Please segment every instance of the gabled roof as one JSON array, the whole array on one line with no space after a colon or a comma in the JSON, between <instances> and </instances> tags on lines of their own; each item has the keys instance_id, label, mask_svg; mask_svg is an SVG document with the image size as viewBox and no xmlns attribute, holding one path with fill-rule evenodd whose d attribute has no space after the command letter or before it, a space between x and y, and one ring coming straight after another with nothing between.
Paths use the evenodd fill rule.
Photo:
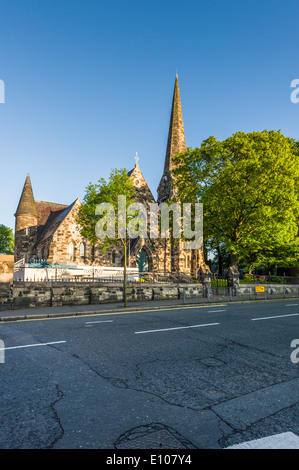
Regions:
<instances>
[{"instance_id":1,"label":"gabled roof","mask_svg":"<svg viewBox=\"0 0 299 470\"><path fill-rule=\"evenodd\" d=\"M60 225L67 216L78 200L77 198L71 205L67 206L63 209L55 213L51 214L40 237L37 241L35 246L42 243L50 237L52 237ZM47 203L50 204L54 204L52 203Z\"/></svg>"},{"instance_id":2,"label":"gabled roof","mask_svg":"<svg viewBox=\"0 0 299 470\"><path fill-rule=\"evenodd\" d=\"M155 200L149 187L141 171L138 163L136 163L134 168L129 172L128 171L128 175L132 178L136 193L136 201L149 203L151 202L155 202Z\"/></svg>"},{"instance_id":3,"label":"gabled roof","mask_svg":"<svg viewBox=\"0 0 299 470\"><path fill-rule=\"evenodd\" d=\"M36 200L35 203L37 209L38 215L38 221L39 225L43 226L47 223L49 222L49 217L54 218L52 217L58 215L58 212L61 212L69 206L65 204L60 204L49 202Z\"/></svg>"}]
</instances>

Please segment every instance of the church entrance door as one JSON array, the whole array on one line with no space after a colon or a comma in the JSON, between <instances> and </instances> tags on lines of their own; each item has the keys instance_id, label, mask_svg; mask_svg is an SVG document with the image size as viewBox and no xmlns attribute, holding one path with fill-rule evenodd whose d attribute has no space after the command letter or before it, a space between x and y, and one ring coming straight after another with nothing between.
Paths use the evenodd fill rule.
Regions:
<instances>
[{"instance_id":1,"label":"church entrance door","mask_svg":"<svg viewBox=\"0 0 299 470\"><path fill-rule=\"evenodd\" d=\"M137 262L139 270L139 272L149 272L149 258L148 254L146 250L142 248L137 257Z\"/></svg>"}]
</instances>

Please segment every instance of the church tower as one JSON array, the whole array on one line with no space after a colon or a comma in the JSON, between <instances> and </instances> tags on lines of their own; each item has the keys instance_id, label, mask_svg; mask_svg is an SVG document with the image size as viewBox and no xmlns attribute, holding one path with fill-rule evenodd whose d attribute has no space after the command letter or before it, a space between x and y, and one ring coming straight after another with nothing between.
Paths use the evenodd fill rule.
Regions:
<instances>
[{"instance_id":1,"label":"church tower","mask_svg":"<svg viewBox=\"0 0 299 470\"><path fill-rule=\"evenodd\" d=\"M23 189L15 215L15 262L19 261L20 259L25 258L25 262L29 262L31 256L32 248L37 239L38 211L35 202L30 177L28 173L27 175Z\"/></svg>"},{"instance_id":2,"label":"church tower","mask_svg":"<svg viewBox=\"0 0 299 470\"><path fill-rule=\"evenodd\" d=\"M186 147L185 136L182 112L180 94L178 80L178 75L176 75L173 96L170 120L167 145L165 158L164 171L158 187L158 203L164 202L172 197L172 179L171 170L175 167L173 160L179 152L186 152Z\"/></svg>"}]
</instances>

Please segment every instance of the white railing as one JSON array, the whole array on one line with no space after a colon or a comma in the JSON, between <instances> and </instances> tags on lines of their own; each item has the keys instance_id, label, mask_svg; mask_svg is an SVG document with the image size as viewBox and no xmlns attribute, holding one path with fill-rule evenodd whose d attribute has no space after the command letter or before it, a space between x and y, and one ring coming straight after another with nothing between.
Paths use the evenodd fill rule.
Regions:
<instances>
[{"instance_id":1,"label":"white railing","mask_svg":"<svg viewBox=\"0 0 299 470\"><path fill-rule=\"evenodd\" d=\"M18 261L14 263L14 268L18 268L25 265L25 258L23 258Z\"/></svg>"}]
</instances>

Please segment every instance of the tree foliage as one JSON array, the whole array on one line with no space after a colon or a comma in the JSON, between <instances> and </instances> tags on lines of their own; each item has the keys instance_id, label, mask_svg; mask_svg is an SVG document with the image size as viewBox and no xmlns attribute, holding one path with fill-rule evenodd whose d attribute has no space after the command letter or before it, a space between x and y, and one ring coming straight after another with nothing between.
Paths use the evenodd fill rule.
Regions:
<instances>
[{"instance_id":1,"label":"tree foliage","mask_svg":"<svg viewBox=\"0 0 299 470\"><path fill-rule=\"evenodd\" d=\"M108 181L103 178L99 179L97 183L89 183L85 190L82 206L80 207L77 219L81 235L88 239L92 245L100 245L103 251L106 251L110 245L116 243L121 240L117 236L114 238L106 237L105 239L99 240L96 234L96 226L99 220L99 216L96 213L96 209L99 204L104 203L110 204L113 206L115 213L115 221L116 235L118 232L118 197L121 195L126 196L126 210L133 201L134 203L135 190L132 182L128 174L126 169L113 169L110 174ZM130 218L127 217L127 223Z\"/></svg>"},{"instance_id":2,"label":"tree foliage","mask_svg":"<svg viewBox=\"0 0 299 470\"><path fill-rule=\"evenodd\" d=\"M215 239L224 246L232 255L232 264L239 262L253 267L261 265L283 263L294 264L298 259L299 250L298 237L299 193L299 168L298 145L293 139L286 137L279 131L265 131L248 133L239 132L223 141L211 137L204 141L200 148L190 149L176 157L177 168L174 170L175 186L180 199L185 202L197 201L203 203L204 213L204 239Z\"/></svg>"},{"instance_id":3,"label":"tree foliage","mask_svg":"<svg viewBox=\"0 0 299 470\"><path fill-rule=\"evenodd\" d=\"M10 228L2 224L0 224L0 254L11 255L15 254L14 253L14 239L13 230Z\"/></svg>"},{"instance_id":4,"label":"tree foliage","mask_svg":"<svg viewBox=\"0 0 299 470\"><path fill-rule=\"evenodd\" d=\"M96 184L90 183L85 190L85 194L82 205L79 210L77 221L81 235L89 240L92 245L99 247L102 252L106 253L108 248L112 245L118 243L122 243L124 252L124 300L125 306L127 305L126 290L126 280L127 252L129 240L126 235L126 230L129 223L133 216L128 215L128 208L134 201L135 189L126 169L115 169L111 171L108 182L102 178ZM110 204L114 208L113 220L109 219L115 228L115 236L106 236L100 240L97 236L97 232L96 228L100 218L96 213L97 207L102 203ZM125 210L126 216L122 223L120 222L118 202L119 196L126 196L126 202ZM120 223L124 226L125 232L125 236L119 236L119 231ZM107 211L103 211L102 217L107 216Z\"/></svg>"}]
</instances>

